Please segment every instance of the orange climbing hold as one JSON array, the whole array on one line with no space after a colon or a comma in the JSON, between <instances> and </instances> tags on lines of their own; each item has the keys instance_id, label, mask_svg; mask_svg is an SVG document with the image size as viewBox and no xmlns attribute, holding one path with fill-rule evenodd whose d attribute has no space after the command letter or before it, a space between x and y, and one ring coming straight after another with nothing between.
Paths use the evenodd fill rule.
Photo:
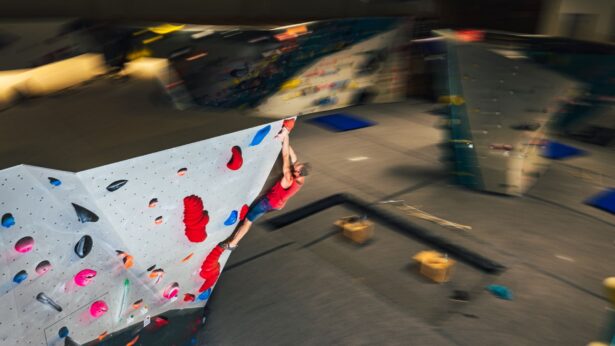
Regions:
<instances>
[{"instance_id":1,"label":"orange climbing hold","mask_svg":"<svg viewBox=\"0 0 615 346\"><path fill-rule=\"evenodd\" d=\"M109 332L106 331L102 332L100 335L99 333L98 340L101 341L109 334L107 333Z\"/></svg>"},{"instance_id":2,"label":"orange climbing hold","mask_svg":"<svg viewBox=\"0 0 615 346\"><path fill-rule=\"evenodd\" d=\"M126 346L134 346L139 339L140 337L140 335L137 335L137 336L127 343Z\"/></svg>"},{"instance_id":3,"label":"orange climbing hold","mask_svg":"<svg viewBox=\"0 0 615 346\"><path fill-rule=\"evenodd\" d=\"M188 261L193 257L194 253L192 251L190 254L183 258L181 262L184 263Z\"/></svg>"},{"instance_id":4,"label":"orange climbing hold","mask_svg":"<svg viewBox=\"0 0 615 346\"><path fill-rule=\"evenodd\" d=\"M122 261L125 268L126 269L128 269L132 267L134 263L133 262L133 256L130 255L124 252L125 251L116 250L116 252L118 255L118 256Z\"/></svg>"}]
</instances>

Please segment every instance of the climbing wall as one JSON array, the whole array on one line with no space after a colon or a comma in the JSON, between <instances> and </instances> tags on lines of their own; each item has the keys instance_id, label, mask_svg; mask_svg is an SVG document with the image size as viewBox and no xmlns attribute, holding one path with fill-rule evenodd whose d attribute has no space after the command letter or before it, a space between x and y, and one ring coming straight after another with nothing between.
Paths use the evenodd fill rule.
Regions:
<instances>
[{"instance_id":1,"label":"climbing wall","mask_svg":"<svg viewBox=\"0 0 615 346\"><path fill-rule=\"evenodd\" d=\"M279 91L261 104L256 110L260 114L271 116L282 114L310 113L348 106L353 104L377 101L399 101L405 97L405 79L407 72L406 66L399 58L399 52L394 52L394 47L398 47L397 41L405 30L401 29L395 29L356 44L345 50L326 56L306 68L283 84Z\"/></svg>"},{"instance_id":2,"label":"climbing wall","mask_svg":"<svg viewBox=\"0 0 615 346\"><path fill-rule=\"evenodd\" d=\"M204 306L212 290L198 291L205 281L199 274L203 261L216 245L230 235L240 220L243 209L257 197L280 151L280 141L273 138L283 125L281 121L76 173L22 165L0 171L0 197L2 277L0 283L0 301L4 312L0 317L0 345L63 345L67 336L78 343L104 338L115 331L137 324L145 325L165 311ZM192 243L184 233L184 198L191 195L199 196L209 220L206 225L206 240ZM228 251L218 258L222 268L228 257Z\"/></svg>"}]
</instances>

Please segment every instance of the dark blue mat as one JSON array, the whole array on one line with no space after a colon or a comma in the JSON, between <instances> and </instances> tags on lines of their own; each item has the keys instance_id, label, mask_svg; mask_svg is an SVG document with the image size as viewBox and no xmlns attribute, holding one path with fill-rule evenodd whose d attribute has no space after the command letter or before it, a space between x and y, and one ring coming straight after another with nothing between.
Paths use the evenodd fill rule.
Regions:
<instances>
[{"instance_id":1,"label":"dark blue mat","mask_svg":"<svg viewBox=\"0 0 615 346\"><path fill-rule=\"evenodd\" d=\"M545 157L558 160L576 156L586 155L587 153L586 151L567 145L560 143L552 141L548 141L543 151L542 155Z\"/></svg>"},{"instance_id":2,"label":"dark blue mat","mask_svg":"<svg viewBox=\"0 0 615 346\"><path fill-rule=\"evenodd\" d=\"M615 214L615 188L611 188L604 191L597 195L592 197L585 202L586 203L597 208L604 210L613 214Z\"/></svg>"},{"instance_id":3,"label":"dark blue mat","mask_svg":"<svg viewBox=\"0 0 615 346\"><path fill-rule=\"evenodd\" d=\"M342 113L335 113L337 114L332 114L318 117L308 120L315 124L337 132L353 130L371 126L375 125L376 123L351 115Z\"/></svg>"}]
</instances>

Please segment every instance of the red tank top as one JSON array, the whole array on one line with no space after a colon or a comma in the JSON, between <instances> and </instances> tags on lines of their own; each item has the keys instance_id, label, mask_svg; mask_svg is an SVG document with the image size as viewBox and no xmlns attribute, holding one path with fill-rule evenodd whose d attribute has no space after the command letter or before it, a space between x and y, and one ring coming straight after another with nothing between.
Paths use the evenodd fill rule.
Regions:
<instances>
[{"instance_id":1,"label":"red tank top","mask_svg":"<svg viewBox=\"0 0 615 346\"><path fill-rule=\"evenodd\" d=\"M269 191L266 196L267 197L272 208L279 209L283 208L290 197L291 197L299 191L302 185L297 183L295 178L289 188L285 189L281 186L281 180L276 183Z\"/></svg>"}]
</instances>

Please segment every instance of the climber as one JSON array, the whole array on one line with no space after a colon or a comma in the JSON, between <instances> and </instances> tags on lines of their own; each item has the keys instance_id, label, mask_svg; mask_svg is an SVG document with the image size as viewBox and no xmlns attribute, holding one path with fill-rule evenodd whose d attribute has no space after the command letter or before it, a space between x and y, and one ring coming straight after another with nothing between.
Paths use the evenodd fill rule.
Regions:
<instances>
[{"instance_id":1,"label":"climber","mask_svg":"<svg viewBox=\"0 0 615 346\"><path fill-rule=\"evenodd\" d=\"M283 208L288 200L300 190L304 183L305 179L309 172L310 167L309 163L301 163L297 161L297 157L289 143L289 134L293 124L285 122L285 124L280 132L275 138L282 139L283 174L281 178L267 193L256 200L250 208L245 218L233 235L219 245L226 250L234 250L237 246L239 242L248 232L254 221L264 214L273 210L279 210Z\"/></svg>"}]
</instances>

